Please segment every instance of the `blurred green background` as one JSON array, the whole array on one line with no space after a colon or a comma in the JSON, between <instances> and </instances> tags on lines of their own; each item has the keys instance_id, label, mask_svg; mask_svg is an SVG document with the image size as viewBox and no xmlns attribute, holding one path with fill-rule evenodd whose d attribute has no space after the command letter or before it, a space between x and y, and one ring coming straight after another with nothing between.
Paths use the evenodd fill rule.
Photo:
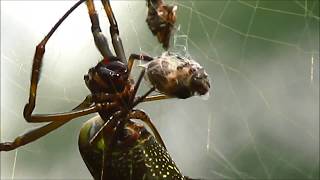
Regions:
<instances>
[{"instance_id":1,"label":"blurred green background","mask_svg":"<svg viewBox=\"0 0 320 180\"><path fill-rule=\"evenodd\" d=\"M194 97L186 100L169 100L161 102L151 102L140 105L152 118L164 140L171 155L185 175L210 179L319 179L319 0L305 0L275 1L267 0L192 0L170 1L178 5L178 18L175 35L172 39L171 50L191 57L204 66L210 77L212 86L208 100ZM26 123L22 116L23 107L27 102L32 60L36 44L40 41L53 25L76 1L1 1L1 142L12 140L18 135L37 125ZM83 75L102 58L95 48L90 30L90 23L84 3L65 21L47 45L42 76L39 87L36 112L47 113L61 112L69 110L75 106L89 93L84 84ZM92 179L78 152L77 142L79 130L83 122L94 115L76 119L42 139L11 152L1 152L1 179ZM149 31L145 22L146 10L145 1L111 1L119 26L127 56L131 53L144 53L154 56L160 55L163 50ZM103 30L108 35L108 21L98 1L97 6ZM135 73L140 72L137 66Z\"/></svg>"}]
</instances>

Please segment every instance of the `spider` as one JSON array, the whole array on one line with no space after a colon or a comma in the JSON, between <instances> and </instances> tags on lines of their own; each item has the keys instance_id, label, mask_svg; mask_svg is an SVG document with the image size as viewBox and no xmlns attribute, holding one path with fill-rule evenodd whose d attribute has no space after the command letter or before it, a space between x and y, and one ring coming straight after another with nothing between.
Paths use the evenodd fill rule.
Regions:
<instances>
[{"instance_id":1,"label":"spider","mask_svg":"<svg viewBox=\"0 0 320 180\"><path fill-rule=\"evenodd\" d=\"M159 57L152 57L144 55L131 54L127 62L116 21L109 0L102 0L110 25L110 32L112 39L112 43L116 56L111 52L106 38L101 31L98 17L93 0L80 0L67 11L37 46L33 61L29 99L23 111L23 115L27 122L35 123L46 122L49 123L19 136L12 142L0 143L0 151L9 151L32 142L53 131L73 119L82 116L93 113L98 113L99 115L85 122L80 131L78 145L83 159L94 179L190 179L182 174L171 158L160 135L147 114L143 111L135 108L139 103L171 98L180 98L185 99L197 94L202 95L208 92L210 85L206 72L197 62L171 53L164 53ZM96 47L104 58L84 76L85 83L91 93L76 107L69 112L53 114L32 114L36 104L37 89L40 76L43 56L45 52L45 46L52 35L69 14L85 1L91 22L91 29ZM147 0L148 10L147 22L151 30L166 50L168 48L170 36L176 17L175 16L176 7L165 5L162 0ZM135 60L147 61L136 82L129 77ZM153 87L141 96L136 95L144 76ZM151 130L152 134L142 125L132 119L143 121ZM154 91L159 91L159 95L149 95Z\"/></svg>"}]
</instances>

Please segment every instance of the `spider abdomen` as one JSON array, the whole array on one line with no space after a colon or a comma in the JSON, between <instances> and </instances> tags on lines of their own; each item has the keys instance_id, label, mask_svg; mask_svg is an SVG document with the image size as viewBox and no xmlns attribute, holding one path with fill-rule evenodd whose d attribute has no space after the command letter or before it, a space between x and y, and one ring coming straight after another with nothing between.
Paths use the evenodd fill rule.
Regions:
<instances>
[{"instance_id":1,"label":"spider abdomen","mask_svg":"<svg viewBox=\"0 0 320 180\"><path fill-rule=\"evenodd\" d=\"M120 137L116 137L117 139L112 149L108 149L108 155L104 158L108 159L104 174L107 173L108 179L122 179L124 180L129 179L136 180L171 179L184 179L184 178L165 148L155 140L155 138L142 126L131 121L123 128L129 131L135 130L131 133L125 133ZM104 144L105 140L101 138L96 145L90 145L89 142L93 135L103 124L103 120L99 117L95 117L84 124L80 132L79 141L79 147L82 157L95 180L96 179L101 179L103 152L106 150ZM133 134L139 133L138 138L134 138Z\"/></svg>"}]
</instances>

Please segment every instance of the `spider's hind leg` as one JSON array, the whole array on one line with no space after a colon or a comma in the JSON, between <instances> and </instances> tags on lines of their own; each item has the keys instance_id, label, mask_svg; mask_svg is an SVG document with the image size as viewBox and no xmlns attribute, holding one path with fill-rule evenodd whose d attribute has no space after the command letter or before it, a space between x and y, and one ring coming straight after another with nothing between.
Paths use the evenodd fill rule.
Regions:
<instances>
[{"instance_id":1,"label":"spider's hind leg","mask_svg":"<svg viewBox=\"0 0 320 180\"><path fill-rule=\"evenodd\" d=\"M24 118L29 122L32 121L32 113L35 107L36 103L36 98L38 83L40 79L41 69L42 64L43 56L45 52L45 47L50 38L58 28L65 19L85 0L80 0L70 8L59 20L52 28L49 32L43 39L36 47L35 56L34 54L32 69L31 79L29 95L28 103L25 105L23 113Z\"/></svg>"}]
</instances>

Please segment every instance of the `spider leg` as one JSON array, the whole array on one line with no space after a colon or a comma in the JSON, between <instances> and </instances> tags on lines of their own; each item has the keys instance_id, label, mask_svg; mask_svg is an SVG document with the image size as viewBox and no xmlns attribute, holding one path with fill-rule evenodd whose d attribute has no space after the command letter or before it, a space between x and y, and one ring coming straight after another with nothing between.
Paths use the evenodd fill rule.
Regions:
<instances>
[{"instance_id":1,"label":"spider leg","mask_svg":"<svg viewBox=\"0 0 320 180\"><path fill-rule=\"evenodd\" d=\"M68 122L69 121L60 121L56 122L52 122L40 127L38 127L27 132L15 138L15 140L11 142L8 142L0 143L0 151L10 151L15 149L19 147L32 142L44 136Z\"/></svg>"},{"instance_id":2,"label":"spider leg","mask_svg":"<svg viewBox=\"0 0 320 180\"><path fill-rule=\"evenodd\" d=\"M19 147L30 143L46 135L51 132L60 127L66 123L70 121L70 119L64 119L62 118L61 120L48 123L48 124L32 129L25 133L15 138L14 141L10 142L8 142L0 143L0 151L8 151L13 150ZM90 94L82 103L72 110L77 110L82 109L88 106L91 106L87 104L92 104L88 101Z\"/></svg>"},{"instance_id":3,"label":"spider leg","mask_svg":"<svg viewBox=\"0 0 320 180\"><path fill-rule=\"evenodd\" d=\"M36 47L35 56L34 54L32 69L31 82L28 102L25 106L23 114L25 119L28 121L31 119L32 113L35 107L36 101L37 88L40 77L42 63L44 52L45 54L45 45L56 30L66 18L70 15L72 11L76 9L84 0L79 0L76 4L71 7L59 20L44 38Z\"/></svg>"},{"instance_id":4,"label":"spider leg","mask_svg":"<svg viewBox=\"0 0 320 180\"><path fill-rule=\"evenodd\" d=\"M111 59L109 58L114 56L113 55L109 47L107 39L103 34L100 27L98 15L95 9L95 8L94 4L92 0L87 0L86 4L88 9L88 11L90 18L92 26L91 25L91 30L94 37L94 41L96 46L104 58L106 58Z\"/></svg>"},{"instance_id":5,"label":"spider leg","mask_svg":"<svg viewBox=\"0 0 320 180\"><path fill-rule=\"evenodd\" d=\"M93 103L92 99L92 95L88 95L81 104L80 104L71 111L67 112L51 114L33 114L29 116L25 117L27 121L28 122L33 123L46 122L50 122L54 121L57 122L68 121L75 118L89 114L97 112L103 108L108 108L107 105L103 105L99 103L92 105Z\"/></svg>"},{"instance_id":6,"label":"spider leg","mask_svg":"<svg viewBox=\"0 0 320 180\"><path fill-rule=\"evenodd\" d=\"M84 109L91 106L93 103L92 96L91 94L87 96L86 97L83 101L83 102L79 104L79 105L72 109L73 110L77 110Z\"/></svg>"},{"instance_id":7,"label":"spider leg","mask_svg":"<svg viewBox=\"0 0 320 180\"><path fill-rule=\"evenodd\" d=\"M104 132L108 132L109 136L110 137L104 139L113 139L114 132L113 132L115 127L118 125L119 120L120 116L123 116L124 111L120 111L122 110L115 112L114 115L110 117L110 119L103 124L98 131L95 132L95 133L89 141L90 145L95 145L99 139L103 134ZM107 148L111 142L105 142Z\"/></svg>"},{"instance_id":8,"label":"spider leg","mask_svg":"<svg viewBox=\"0 0 320 180\"><path fill-rule=\"evenodd\" d=\"M143 102L146 97L147 99L147 96L151 94L151 93L157 88L153 87L143 95L142 96L138 96L137 99L136 97L133 103L132 108L133 108L139 104L139 103Z\"/></svg>"},{"instance_id":9,"label":"spider leg","mask_svg":"<svg viewBox=\"0 0 320 180\"><path fill-rule=\"evenodd\" d=\"M142 121L148 125L151 129L151 130L159 143L161 143L164 148L166 149L166 147L163 140L162 139L158 131L155 126L152 122L148 115L143 111L141 110L131 110L133 111L129 114L129 118L138 119Z\"/></svg>"},{"instance_id":10,"label":"spider leg","mask_svg":"<svg viewBox=\"0 0 320 180\"><path fill-rule=\"evenodd\" d=\"M136 83L134 87L133 92L132 92L130 101L128 101L132 104L129 106L132 106L134 102L134 98L135 98L137 92L142 80L145 73L145 69L143 69L140 74Z\"/></svg>"},{"instance_id":11,"label":"spider leg","mask_svg":"<svg viewBox=\"0 0 320 180\"><path fill-rule=\"evenodd\" d=\"M110 152L111 154L112 152L113 147L117 141L117 137L122 129L123 129L123 126L128 119L128 117L126 117L119 122L119 118L123 118L126 112L127 111L118 111L113 117L108 124L107 122L106 128L102 128L104 129L102 134L104 141L105 147L103 151L102 166L101 178L102 180L109 179L110 174L107 174L107 165L111 163L109 162L112 162L112 156L110 156Z\"/></svg>"},{"instance_id":12,"label":"spider leg","mask_svg":"<svg viewBox=\"0 0 320 180\"><path fill-rule=\"evenodd\" d=\"M119 33L119 31L116 19L115 18L113 11L110 4L109 0L101 0L108 18L110 25L110 32L112 39L112 43L117 56L122 62L126 62L126 59L124 50L121 39ZM89 1L94 1L92 0L86 0Z\"/></svg>"},{"instance_id":13,"label":"spider leg","mask_svg":"<svg viewBox=\"0 0 320 180\"><path fill-rule=\"evenodd\" d=\"M145 55L131 54L128 61L128 72L130 73L132 69L133 64L135 60L151 61L153 60L153 58L149 56Z\"/></svg>"},{"instance_id":14,"label":"spider leg","mask_svg":"<svg viewBox=\"0 0 320 180\"><path fill-rule=\"evenodd\" d=\"M44 122L50 122L52 121L57 122L64 121L68 121L75 118L93 113L100 111L102 108L106 108L101 106L103 106L103 105L98 103L98 104L95 105L84 109L74 110L73 110L69 112L60 113L50 114L33 114L28 121L29 122L35 123Z\"/></svg>"},{"instance_id":15,"label":"spider leg","mask_svg":"<svg viewBox=\"0 0 320 180\"><path fill-rule=\"evenodd\" d=\"M172 97L160 94L160 95L149 96L143 99L143 102L155 101L159 100L170 99L175 97Z\"/></svg>"},{"instance_id":16,"label":"spider leg","mask_svg":"<svg viewBox=\"0 0 320 180\"><path fill-rule=\"evenodd\" d=\"M107 99L111 100L115 98L115 96L111 94L94 94L92 95L88 95L82 103L76 107L71 111L67 112L50 114L33 114L26 119L28 122L33 123L45 122L60 121L68 121L75 118L93 113L97 112L103 109L104 110L112 109L115 105L111 103L107 104L101 103L93 103L97 101L102 103L102 100Z\"/></svg>"}]
</instances>

